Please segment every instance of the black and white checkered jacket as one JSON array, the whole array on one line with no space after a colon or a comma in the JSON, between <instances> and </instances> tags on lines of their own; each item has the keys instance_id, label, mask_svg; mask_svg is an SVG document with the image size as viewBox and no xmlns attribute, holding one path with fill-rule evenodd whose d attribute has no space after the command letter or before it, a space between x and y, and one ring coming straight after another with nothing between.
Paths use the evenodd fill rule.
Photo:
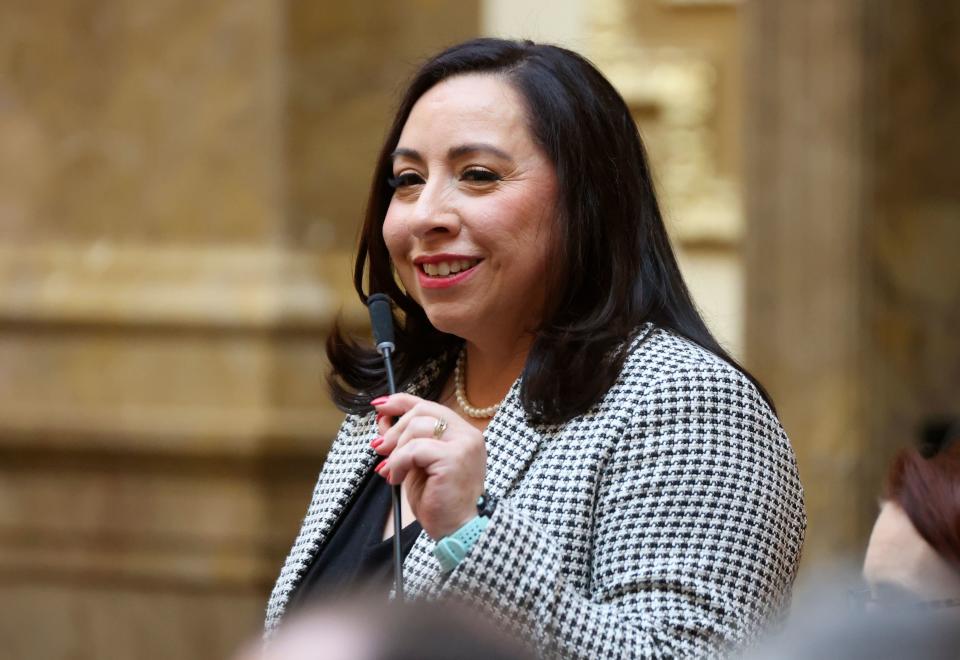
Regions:
<instances>
[{"instance_id":1,"label":"black and white checkered jacket","mask_svg":"<svg viewBox=\"0 0 960 660\"><path fill-rule=\"evenodd\" d=\"M775 415L743 375L704 349L667 331L648 325L637 337L618 381L590 412L562 425L533 425L526 420L515 384L484 434L488 450L487 491L500 500L488 528L464 561L444 580L432 552L435 543L423 532L403 564L408 594L428 598L449 596L469 600L535 644L544 655L580 658L616 658L721 655L748 641L786 609L803 542L805 514L793 451ZM267 610L267 634L278 624L293 589L351 500L364 475L378 459L369 444L376 432L372 414L347 417L322 469L304 522L272 593ZM426 368L421 384L438 375L439 367Z\"/></svg>"}]
</instances>

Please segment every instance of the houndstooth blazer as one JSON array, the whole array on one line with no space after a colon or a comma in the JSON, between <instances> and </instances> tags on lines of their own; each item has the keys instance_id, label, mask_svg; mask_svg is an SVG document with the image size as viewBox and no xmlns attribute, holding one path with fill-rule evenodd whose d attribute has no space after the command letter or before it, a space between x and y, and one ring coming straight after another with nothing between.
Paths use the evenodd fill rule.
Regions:
<instances>
[{"instance_id":1,"label":"houndstooth blazer","mask_svg":"<svg viewBox=\"0 0 960 660\"><path fill-rule=\"evenodd\" d=\"M484 434L488 451L486 489L500 501L486 531L461 564L445 579L432 553L434 542L422 532L403 564L407 590L410 597L466 599L531 642L545 655L578 658L617 658L722 655L744 644L786 611L806 528L804 506L793 451L775 415L744 375L704 349L665 330L646 325L633 342L619 379L591 411L562 425L533 425L525 417L516 382ZM304 522L270 597L265 623L268 636L280 621L289 597L377 457L368 444L376 433L373 413L347 417L322 469ZM440 373L439 364L426 367L415 392Z\"/></svg>"}]
</instances>

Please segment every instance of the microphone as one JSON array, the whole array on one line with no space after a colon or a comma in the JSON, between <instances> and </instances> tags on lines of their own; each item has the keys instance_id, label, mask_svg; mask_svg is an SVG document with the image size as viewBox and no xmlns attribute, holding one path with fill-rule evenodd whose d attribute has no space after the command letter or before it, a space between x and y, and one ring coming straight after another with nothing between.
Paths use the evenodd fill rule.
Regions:
<instances>
[{"instance_id":1,"label":"microphone","mask_svg":"<svg viewBox=\"0 0 960 660\"><path fill-rule=\"evenodd\" d=\"M389 395L396 393L391 358L391 354L395 348L393 322L390 298L385 294L378 293L368 296L367 303L376 347L383 357L387 374Z\"/></svg>"},{"instance_id":2,"label":"microphone","mask_svg":"<svg viewBox=\"0 0 960 660\"><path fill-rule=\"evenodd\" d=\"M390 299L387 295L380 293L369 295L367 302L374 338L378 352L382 355L386 372L389 394L396 394L396 389L392 365L391 355L395 348L393 322ZM394 516L394 524L393 545L395 589L396 597L401 603L405 600L400 536L402 527L401 510L401 484L392 487L392 501Z\"/></svg>"}]
</instances>

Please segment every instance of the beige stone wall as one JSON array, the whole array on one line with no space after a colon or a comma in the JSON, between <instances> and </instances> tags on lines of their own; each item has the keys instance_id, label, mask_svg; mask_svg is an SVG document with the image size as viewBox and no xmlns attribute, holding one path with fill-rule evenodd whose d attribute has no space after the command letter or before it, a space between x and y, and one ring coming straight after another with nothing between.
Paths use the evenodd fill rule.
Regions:
<instances>
[{"instance_id":1,"label":"beige stone wall","mask_svg":"<svg viewBox=\"0 0 960 660\"><path fill-rule=\"evenodd\" d=\"M112 3L60 0L5 3L0 22L0 633L6 656L22 658L221 658L260 626L266 595L303 514L316 473L341 416L326 402L322 340L339 310L357 327L364 318L351 296L349 254L366 194L373 153L383 134L398 87L416 61L444 44L477 34L476 3L313 3L261 1L194 3L171 0Z\"/></svg>"},{"instance_id":2,"label":"beige stone wall","mask_svg":"<svg viewBox=\"0 0 960 660\"><path fill-rule=\"evenodd\" d=\"M282 86L282 5L266 1L193 3L176 1L119 3L109 8L96 1L60 0L44 3L6 2L0 34L5 83L2 135L15 143L15 153L4 150L2 171L16 173L3 192L5 212L0 234L5 240L68 241L96 238L124 241L215 243L226 241L257 244L269 238L282 202L280 90Z\"/></svg>"}]
</instances>

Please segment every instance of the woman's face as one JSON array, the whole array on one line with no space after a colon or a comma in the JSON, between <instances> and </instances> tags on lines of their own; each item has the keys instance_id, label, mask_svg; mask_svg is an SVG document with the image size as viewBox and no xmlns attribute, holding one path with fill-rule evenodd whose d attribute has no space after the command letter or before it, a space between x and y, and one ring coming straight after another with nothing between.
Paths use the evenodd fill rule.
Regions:
<instances>
[{"instance_id":1,"label":"woman's face","mask_svg":"<svg viewBox=\"0 0 960 660\"><path fill-rule=\"evenodd\" d=\"M513 342L537 326L542 314L545 280L557 201L557 183L554 167L530 135L521 98L501 77L485 74L471 74L450 78L434 86L417 101L403 129L393 159L395 191L383 225L383 235L398 275L408 293L423 307L433 326L474 342L489 337L501 342Z\"/></svg>"}]
</instances>

